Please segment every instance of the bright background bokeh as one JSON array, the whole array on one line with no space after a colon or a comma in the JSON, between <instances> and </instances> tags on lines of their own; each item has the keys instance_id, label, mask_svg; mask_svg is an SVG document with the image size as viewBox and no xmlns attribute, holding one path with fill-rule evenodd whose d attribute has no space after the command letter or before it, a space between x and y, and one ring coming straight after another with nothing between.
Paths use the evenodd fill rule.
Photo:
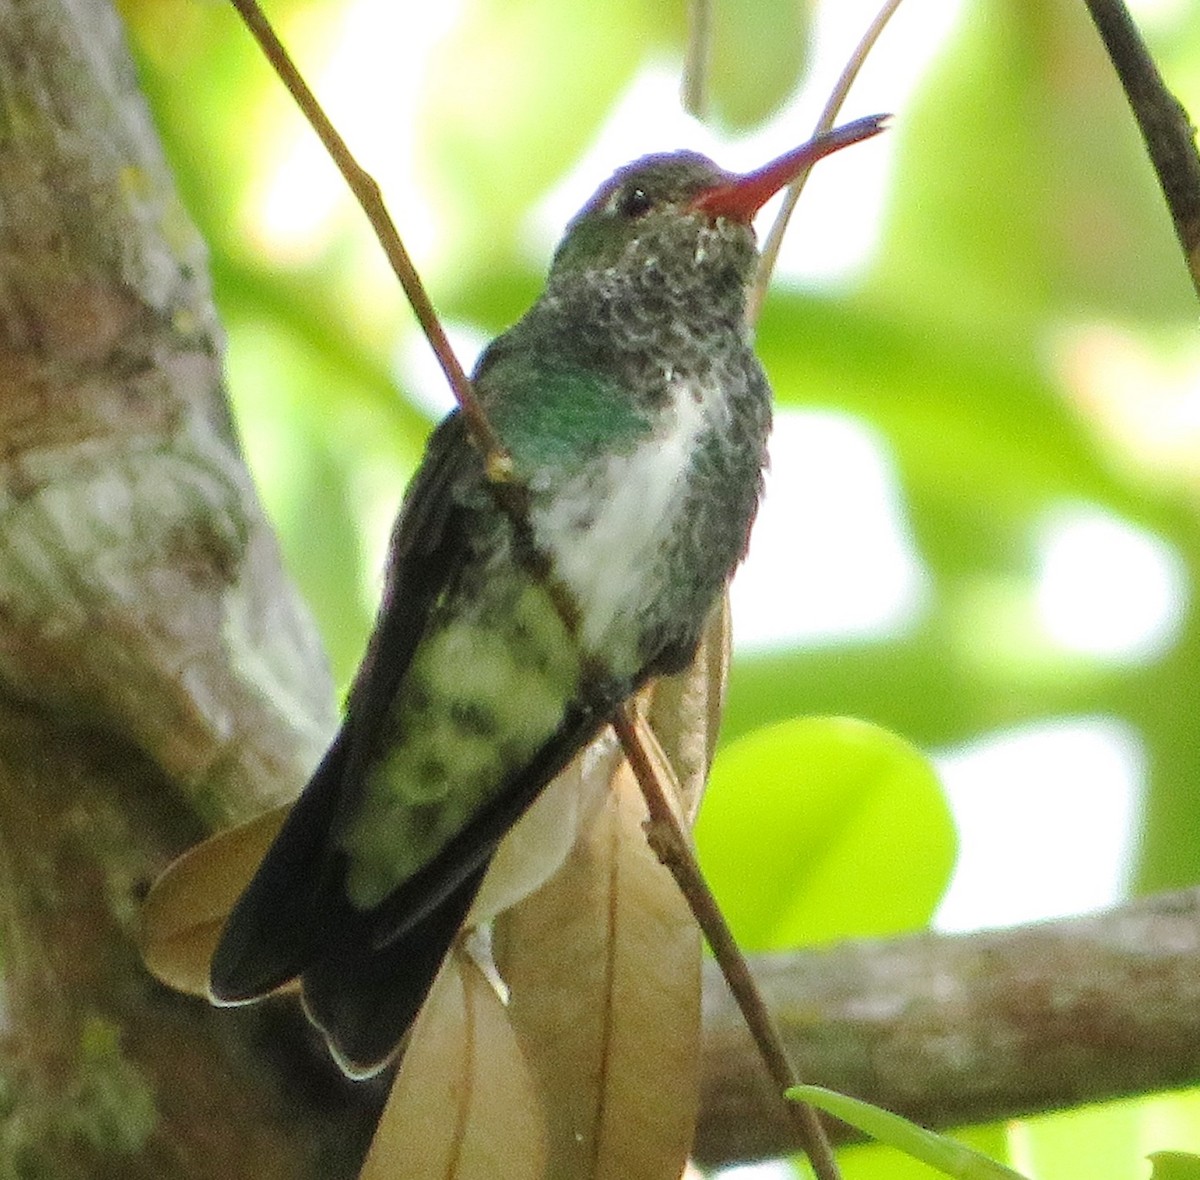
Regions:
<instances>
[{"instance_id":1,"label":"bright background bokeh","mask_svg":"<svg viewBox=\"0 0 1200 1180\"><path fill-rule=\"evenodd\" d=\"M894 110L894 130L819 166L803 198L758 335L779 403L766 504L733 596L737 643L713 816L699 834L720 883L720 847L735 847L739 822L770 822L806 849L821 841L820 808L864 798L850 748L882 768L857 833L824 846L822 871L797 880L765 865L758 894L727 898L764 940L892 932L931 923L956 931L1079 912L1130 894L1200 881L1197 703L1200 699L1200 351L1194 296L1135 129L1080 0L907 0L865 68L845 117ZM876 0L715 0L712 119L704 125L681 113L678 94L685 26L683 2L542 0L280 0L271 13L333 118L379 182L466 364L535 297L560 227L612 168L649 149L697 147L731 168L750 167L806 137L844 59L873 14ZM230 393L249 460L343 688L355 669L378 594L387 530L431 423L449 398L358 210L228 9L196 0L124 0L140 70L190 211L210 243L216 291L229 336ZM1200 1102L1177 1094L970 1132L974 1142L1042 1179L1145 1177L1147 1150L1200 1150ZM1132 4L1179 98L1200 112L1200 6L1192 0ZM846 1153L847 1180L928 1174L867 1147ZM905 738L810 724L812 714L859 717ZM776 783L767 821L753 779ZM914 746L934 761L942 786L922 772ZM924 802L895 810L915 790Z\"/></svg>"}]
</instances>

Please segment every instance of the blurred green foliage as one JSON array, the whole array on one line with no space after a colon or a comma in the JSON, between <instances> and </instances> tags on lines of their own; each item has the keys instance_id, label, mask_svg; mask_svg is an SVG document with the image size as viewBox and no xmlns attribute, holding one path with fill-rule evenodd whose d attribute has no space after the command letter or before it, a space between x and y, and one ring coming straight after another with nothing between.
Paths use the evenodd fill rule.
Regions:
<instances>
[{"instance_id":1,"label":"blurred green foliage","mask_svg":"<svg viewBox=\"0 0 1200 1180\"><path fill-rule=\"evenodd\" d=\"M1200 1156L1185 1153L1165 1152L1156 1152L1151 1156L1154 1169L1151 1180L1200 1180Z\"/></svg>"},{"instance_id":2,"label":"blurred green foliage","mask_svg":"<svg viewBox=\"0 0 1200 1180\"><path fill-rule=\"evenodd\" d=\"M949 869L954 835L924 765L892 736L865 726L847 737L796 718L840 713L888 728L924 750L967 742L1007 726L1059 717L1119 717L1143 740L1148 774L1136 842L1135 887L1146 891L1200 880L1200 794L1196 782L1200 639L1195 590L1200 574L1200 429L1164 439L1163 420L1185 422L1165 375L1182 367L1196 386L1195 298L1124 100L1079 0L966 0L954 33L896 126L897 156L880 247L864 278L847 291L775 290L759 327L759 348L781 403L853 414L885 441L930 591L919 618L888 636L739 656L732 670L725 734L730 746L701 835L708 846L751 849L747 825L757 819L783 835L739 895L738 873L713 852L713 870L753 944L909 928L928 920ZM413 351L413 326L358 214L343 203L291 237L262 227L283 175L297 198L331 184L327 165L288 174L287 160L304 158L306 132L230 9L197 0L123 0L141 75L190 211L210 243L217 296L228 332L231 393L248 453L293 571L319 619L339 682L347 685L361 651L377 594L386 526L430 426L397 360ZM525 246L529 210L586 149L642 65L683 59L684 8L651 0L464 0L444 6L436 36L410 46L407 7L382 0L278 0L271 14L316 83L360 95L344 109L371 114L375 149L395 139L397 161L364 160L384 180L445 317L488 337L513 321L538 291L546 260ZM1177 556L1188 579L1177 633L1165 652L1118 660L1065 650L1038 629L1033 609L1039 525L1062 505L1090 505L1153 534ZM716 1L713 110L728 127L749 128L778 108L799 83L809 54L807 8L790 0ZM1200 111L1200 5L1184 4L1155 28L1154 47L1168 79L1191 109ZM920 864L879 889L862 850L890 840L895 859L920 851ZM828 877L827 906L789 876L788 839ZM883 765L883 790L838 828L835 801L859 798L855 775ZM1067 1151L1045 1175L1134 1176L1133 1167L1073 1169ZM336 60L353 27L369 55L357 72ZM896 820L887 782L925 801ZM788 809L791 764L815 769ZM874 1156L855 1150L850 1178L875 1174ZM1142 376L1118 397L1109 389L1114 368ZM1062 842L1086 839L1086 814ZM999 1130L973 1133L998 1152Z\"/></svg>"}]
</instances>

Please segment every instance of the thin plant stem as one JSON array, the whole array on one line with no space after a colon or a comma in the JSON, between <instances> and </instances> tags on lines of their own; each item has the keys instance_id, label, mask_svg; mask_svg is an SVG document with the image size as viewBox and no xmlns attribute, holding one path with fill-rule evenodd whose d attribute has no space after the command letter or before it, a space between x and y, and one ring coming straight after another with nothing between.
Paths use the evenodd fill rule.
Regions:
<instances>
[{"instance_id":1,"label":"thin plant stem","mask_svg":"<svg viewBox=\"0 0 1200 1180\"><path fill-rule=\"evenodd\" d=\"M771 1078L781 1094L800 1083L787 1056L779 1030L756 985L752 973L697 862L690 843L671 804L655 762L638 729L631 704L625 704L610 720L644 797L650 817L647 834L653 850L674 877L712 951ZM789 1117L818 1180L841 1180L833 1149L815 1110L805 1103L785 1101Z\"/></svg>"},{"instance_id":2,"label":"thin plant stem","mask_svg":"<svg viewBox=\"0 0 1200 1180\"><path fill-rule=\"evenodd\" d=\"M786 189L782 206L765 239L758 268L747 298L747 320L752 325L757 323L789 222L811 170L810 165L799 173ZM825 133L832 128L851 86L857 77L866 59L902 0L886 0L865 32L841 73L814 129L814 136Z\"/></svg>"},{"instance_id":3,"label":"thin plant stem","mask_svg":"<svg viewBox=\"0 0 1200 1180\"><path fill-rule=\"evenodd\" d=\"M712 31L712 0L690 0L688 7L688 38L685 53L681 90L681 102L685 111L698 119L704 119L707 110Z\"/></svg>"},{"instance_id":4,"label":"thin plant stem","mask_svg":"<svg viewBox=\"0 0 1200 1180\"><path fill-rule=\"evenodd\" d=\"M512 465L449 344L436 313L383 202L378 184L356 161L277 38L256 0L231 0L340 171L371 224L440 363L485 460L496 498L517 529L528 532L524 499L513 479ZM772 1079L781 1092L798 1084L778 1031L718 905L704 879L657 770L633 719L632 706L626 703L610 719L645 799L651 819L648 835L660 858L673 874L719 964ZM807 1104L786 1102L786 1109L818 1180L841 1180L832 1148L815 1111ZM579 609L543 560L539 565L555 605L571 631L577 627ZM827 131L838 108L831 103L827 124L820 129Z\"/></svg>"},{"instance_id":5,"label":"thin plant stem","mask_svg":"<svg viewBox=\"0 0 1200 1180\"><path fill-rule=\"evenodd\" d=\"M489 479L495 484L507 483L512 477L512 464L479 403L468 378L451 347L431 301L385 205L377 181L361 167L315 97L279 39L256 0L230 0L337 167L367 217L462 410L474 442L484 456Z\"/></svg>"},{"instance_id":6,"label":"thin plant stem","mask_svg":"<svg viewBox=\"0 0 1200 1180\"><path fill-rule=\"evenodd\" d=\"M1118 0L1086 0L1087 6L1129 102L1159 180L1194 286L1200 294L1200 161L1195 142L1195 130L1186 109L1168 89L1125 4Z\"/></svg>"}]
</instances>

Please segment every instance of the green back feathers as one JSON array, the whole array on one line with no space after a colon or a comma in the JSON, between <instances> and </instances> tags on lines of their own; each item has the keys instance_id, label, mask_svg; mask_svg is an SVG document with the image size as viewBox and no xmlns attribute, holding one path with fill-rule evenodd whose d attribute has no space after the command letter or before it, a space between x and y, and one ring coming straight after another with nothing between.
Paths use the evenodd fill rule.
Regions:
<instances>
[{"instance_id":1,"label":"green back feathers","mask_svg":"<svg viewBox=\"0 0 1200 1180\"><path fill-rule=\"evenodd\" d=\"M491 349L480 366L476 379L480 395L492 422L521 472L531 476L544 467L566 472L605 451L648 434L651 422L645 411L613 377L600 371L586 371L564 362L556 365L529 348Z\"/></svg>"}]
</instances>

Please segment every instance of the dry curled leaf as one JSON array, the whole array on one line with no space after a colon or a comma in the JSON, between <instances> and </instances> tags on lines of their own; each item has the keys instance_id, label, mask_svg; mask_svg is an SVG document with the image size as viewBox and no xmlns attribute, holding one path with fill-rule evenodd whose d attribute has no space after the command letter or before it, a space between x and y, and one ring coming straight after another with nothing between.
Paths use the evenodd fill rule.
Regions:
<instances>
[{"instance_id":1,"label":"dry curled leaf","mask_svg":"<svg viewBox=\"0 0 1200 1180\"><path fill-rule=\"evenodd\" d=\"M701 944L686 904L644 840L645 806L612 734L605 730L546 791L503 843L473 913L475 922L496 918L500 965L513 999L508 1007L460 944L452 951L416 1023L362 1175L367 1180L545 1180L676 1180L685 1165L697 1108ZM217 835L178 859L155 884L144 906L142 948L149 970L169 985L191 994L206 995L209 959L225 920L287 815L280 807ZM727 609L715 611L700 652L687 674L656 684L643 699L654 730L642 721L643 736L681 816L694 817L710 761L728 661Z\"/></svg>"},{"instance_id":2,"label":"dry curled leaf","mask_svg":"<svg viewBox=\"0 0 1200 1180\"><path fill-rule=\"evenodd\" d=\"M206 996L211 956L224 922L286 818L290 807L284 805L215 835L176 859L156 881L142 907L140 940L142 956L149 970L163 983L187 994Z\"/></svg>"},{"instance_id":3,"label":"dry curled leaf","mask_svg":"<svg viewBox=\"0 0 1200 1180\"><path fill-rule=\"evenodd\" d=\"M500 848L495 881L480 895L512 902L514 879L530 888L529 872L500 872L505 862L535 860L545 872L547 847L561 860L563 832L583 828L569 855L548 882L494 920L499 965L512 999L502 1008L494 993L479 1002L508 1032L512 1044L496 1030L488 1057L468 1054L470 1013L440 979L420 1016L364 1177L401 1174L407 1180L490 1180L497 1175L526 1175L565 1180L678 1180L691 1144L697 1103L700 996L700 938L675 882L650 852L642 827L646 813L636 783L606 730L547 791L541 819L519 825ZM713 750L728 661L728 612L724 602L713 616L700 652L688 673L654 685L645 702L660 741L648 741L682 815L694 816ZM476 1095L470 1126L492 1144L492 1154L464 1147L463 1096ZM515 1109L478 1096L490 1093L500 1060L506 1061ZM546 1170L529 1171L543 1131L549 1136ZM491 901L475 908L476 919L497 912L502 906Z\"/></svg>"},{"instance_id":4,"label":"dry curled leaf","mask_svg":"<svg viewBox=\"0 0 1200 1180\"><path fill-rule=\"evenodd\" d=\"M669 765L680 796L680 810L686 817L689 825L695 818L715 751L729 668L731 644L731 624L728 594L724 594L708 620L702 642L690 667L683 674L654 681L645 713L646 721Z\"/></svg>"},{"instance_id":5,"label":"dry curled leaf","mask_svg":"<svg viewBox=\"0 0 1200 1180\"><path fill-rule=\"evenodd\" d=\"M609 774L605 805L593 815L561 870L544 887L498 918L495 929L499 968L512 993L508 1011L536 1076L550 1134L550 1176L555 1180L677 1180L684 1169L693 1134L698 1098L701 940L684 899L645 841L645 805L627 762ZM657 682L641 701L654 725L638 722L646 745L678 813L689 822L696 812L713 752L728 666L728 605L725 599L713 613L701 648L686 674Z\"/></svg>"},{"instance_id":6,"label":"dry curled leaf","mask_svg":"<svg viewBox=\"0 0 1200 1180\"><path fill-rule=\"evenodd\" d=\"M504 1006L491 983L459 944L449 955L414 1026L390 1096L359 1180L542 1180L546 1176L544 1112Z\"/></svg>"},{"instance_id":7,"label":"dry curled leaf","mask_svg":"<svg viewBox=\"0 0 1200 1180\"><path fill-rule=\"evenodd\" d=\"M557 1180L675 1180L681 1174L692 1139L697 1101L700 1006L700 938L674 880L650 852L642 830L646 810L629 768L622 765L606 801L556 878L497 921L500 969L511 990L509 1014L536 1075L550 1130L551 1174Z\"/></svg>"}]
</instances>

